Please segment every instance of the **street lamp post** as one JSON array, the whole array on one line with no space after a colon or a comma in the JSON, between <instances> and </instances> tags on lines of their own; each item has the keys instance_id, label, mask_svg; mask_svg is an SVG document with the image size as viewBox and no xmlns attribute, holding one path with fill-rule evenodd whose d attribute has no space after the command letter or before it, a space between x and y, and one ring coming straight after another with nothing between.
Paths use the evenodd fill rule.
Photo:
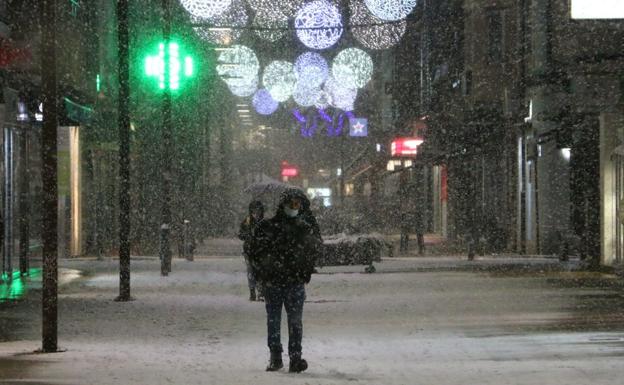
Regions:
<instances>
[{"instance_id":1,"label":"street lamp post","mask_svg":"<svg viewBox=\"0 0 624 385\"><path fill-rule=\"evenodd\" d=\"M43 201L42 214L43 219L42 238L43 269L42 284L42 352L55 352L58 348L58 223L57 155L57 117L58 111L57 96L56 53L55 47L56 33L56 0L43 0L41 7L42 45L42 59L41 66L43 106L44 115L41 136L42 180Z\"/></svg>"},{"instance_id":2,"label":"street lamp post","mask_svg":"<svg viewBox=\"0 0 624 385\"><path fill-rule=\"evenodd\" d=\"M159 255L161 263L161 275L166 276L171 272L171 254L170 235L172 218L171 207L172 159L172 137L173 133L172 122L172 100L173 94L178 94L184 86L185 80L194 76L195 71L193 58L189 55L183 56L185 48L171 38L171 14L169 0L162 0L161 6L163 14L163 39L158 45L158 50L156 54L145 57L145 75L156 81L158 92L162 93L161 105L162 119L162 144L161 173L162 177L161 220L159 239Z\"/></svg>"},{"instance_id":3,"label":"street lamp post","mask_svg":"<svg viewBox=\"0 0 624 385\"><path fill-rule=\"evenodd\" d=\"M119 202L120 207L119 218L119 231L120 243L119 247L120 279L119 295L115 300L120 301L127 301L131 300L130 291L130 243L129 239L130 227L130 141L129 92L129 42L128 19L128 0L118 0L118 14L119 80L118 122L119 126L119 177L120 181Z\"/></svg>"},{"instance_id":4,"label":"street lamp post","mask_svg":"<svg viewBox=\"0 0 624 385\"><path fill-rule=\"evenodd\" d=\"M167 276L171 269L170 229L171 225L171 145L172 138L171 115L171 110L172 106L170 80L171 76L170 59L170 55L171 15L170 11L169 0L162 0L163 19L164 23L163 28L164 52L163 63L163 72L165 83L162 102L162 144L163 148L162 169L162 204L161 213L160 246L161 276Z\"/></svg>"}]
</instances>

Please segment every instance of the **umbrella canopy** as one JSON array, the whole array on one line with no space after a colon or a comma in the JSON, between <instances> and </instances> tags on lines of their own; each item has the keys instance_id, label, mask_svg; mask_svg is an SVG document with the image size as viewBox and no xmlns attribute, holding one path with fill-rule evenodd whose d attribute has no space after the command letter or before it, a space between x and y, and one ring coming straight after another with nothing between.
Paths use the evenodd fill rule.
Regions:
<instances>
[{"instance_id":1,"label":"umbrella canopy","mask_svg":"<svg viewBox=\"0 0 624 385\"><path fill-rule=\"evenodd\" d=\"M255 197L266 195L279 196L283 192L290 189L294 189L302 191L300 187L281 182L264 175L260 181L252 183L243 190L243 192L250 194Z\"/></svg>"}]
</instances>

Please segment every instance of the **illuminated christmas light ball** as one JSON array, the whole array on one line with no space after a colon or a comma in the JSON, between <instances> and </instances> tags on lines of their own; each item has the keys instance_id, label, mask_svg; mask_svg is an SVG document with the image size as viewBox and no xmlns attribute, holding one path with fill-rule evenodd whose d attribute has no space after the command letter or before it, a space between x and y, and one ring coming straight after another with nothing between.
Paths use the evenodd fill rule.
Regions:
<instances>
[{"instance_id":1,"label":"illuminated christmas light ball","mask_svg":"<svg viewBox=\"0 0 624 385\"><path fill-rule=\"evenodd\" d=\"M254 95L252 99L252 103L257 113L263 115L270 115L276 111L279 105L279 103L273 99L271 95L268 90L264 89L259 89Z\"/></svg>"},{"instance_id":2,"label":"illuminated christmas light ball","mask_svg":"<svg viewBox=\"0 0 624 385\"><path fill-rule=\"evenodd\" d=\"M295 89L293 96L294 101L301 107L308 107L315 106L318 101L320 97L321 89L317 87L309 88L298 84Z\"/></svg>"},{"instance_id":3,"label":"illuminated christmas light ball","mask_svg":"<svg viewBox=\"0 0 624 385\"><path fill-rule=\"evenodd\" d=\"M293 64L285 61L273 61L265 68L263 78L263 85L270 93L274 100L280 102L284 102L292 96L297 82Z\"/></svg>"},{"instance_id":4,"label":"illuminated christmas light ball","mask_svg":"<svg viewBox=\"0 0 624 385\"><path fill-rule=\"evenodd\" d=\"M248 17L247 12L242 0L233 0L231 7L222 14L209 19L204 19L192 16L191 21L195 24L205 24L205 26L193 27L198 36L204 40L214 44L227 46L236 42L240 37L242 33L242 27L246 26L248 22Z\"/></svg>"},{"instance_id":5,"label":"illuminated christmas light ball","mask_svg":"<svg viewBox=\"0 0 624 385\"><path fill-rule=\"evenodd\" d=\"M300 41L309 48L321 50L333 46L340 38L343 32L343 27L340 12L336 5L332 4L327 0L316 0L304 5L297 13L295 20L295 27L297 35Z\"/></svg>"},{"instance_id":6,"label":"illuminated christmas light ball","mask_svg":"<svg viewBox=\"0 0 624 385\"><path fill-rule=\"evenodd\" d=\"M230 91L236 96L242 97L246 97L250 96L254 94L258 88L258 79L257 77L253 79L247 79L243 80L233 79L228 80L226 83Z\"/></svg>"},{"instance_id":7,"label":"illuminated christmas light ball","mask_svg":"<svg viewBox=\"0 0 624 385\"><path fill-rule=\"evenodd\" d=\"M255 29L255 34L264 40L271 42L275 42L283 38L287 35L288 23L288 19L284 16L278 13L279 17L274 16L269 16L269 14L262 12L258 12L253 20L252 25Z\"/></svg>"},{"instance_id":8,"label":"illuminated christmas light ball","mask_svg":"<svg viewBox=\"0 0 624 385\"><path fill-rule=\"evenodd\" d=\"M384 21L371 13L360 0L350 0L351 14L350 24L353 26L351 31L353 35L364 47L375 50L387 49L399 43L406 30L406 20L393 23L384 23Z\"/></svg>"},{"instance_id":9,"label":"illuminated christmas light ball","mask_svg":"<svg viewBox=\"0 0 624 385\"><path fill-rule=\"evenodd\" d=\"M332 75L337 82L342 85L348 85L349 87L360 88L364 87L371 79L373 71L373 62L370 56L365 52L357 48L349 48L340 52L335 58L332 65Z\"/></svg>"},{"instance_id":10,"label":"illuminated christmas light ball","mask_svg":"<svg viewBox=\"0 0 624 385\"><path fill-rule=\"evenodd\" d=\"M282 16L289 18L293 17L306 0L247 0L250 7L255 11L271 15L275 14L278 18Z\"/></svg>"},{"instance_id":11,"label":"illuminated christmas light ball","mask_svg":"<svg viewBox=\"0 0 624 385\"><path fill-rule=\"evenodd\" d=\"M403 19L413 11L417 3L417 0L364 0L365 3L369 10L376 16L383 20L390 21L395 21Z\"/></svg>"},{"instance_id":12,"label":"illuminated christmas light ball","mask_svg":"<svg viewBox=\"0 0 624 385\"><path fill-rule=\"evenodd\" d=\"M315 105L317 108L324 109L330 106L331 97L326 91L322 90L319 93L318 99Z\"/></svg>"},{"instance_id":13,"label":"illuminated christmas light ball","mask_svg":"<svg viewBox=\"0 0 624 385\"><path fill-rule=\"evenodd\" d=\"M345 111L352 111L354 108L354 104L357 98L358 89L352 89L345 86L339 83L335 79L331 78L325 83L324 89L330 97L330 103L333 107L341 109Z\"/></svg>"},{"instance_id":14,"label":"illuminated christmas light ball","mask_svg":"<svg viewBox=\"0 0 624 385\"><path fill-rule=\"evenodd\" d=\"M281 7L281 11L286 17L291 18L295 16L306 0L273 0L278 2L280 7Z\"/></svg>"},{"instance_id":15,"label":"illuminated christmas light ball","mask_svg":"<svg viewBox=\"0 0 624 385\"><path fill-rule=\"evenodd\" d=\"M320 87L325 82L329 76L329 67L327 61L320 54L313 52L306 52L298 57L295 62L295 71L298 83L303 87L308 88Z\"/></svg>"},{"instance_id":16,"label":"illuminated christmas light ball","mask_svg":"<svg viewBox=\"0 0 624 385\"><path fill-rule=\"evenodd\" d=\"M206 19L214 17L223 14L230 6L233 0L180 0L180 2L185 9L193 16L202 18Z\"/></svg>"},{"instance_id":17,"label":"illuminated christmas light ball","mask_svg":"<svg viewBox=\"0 0 624 385\"><path fill-rule=\"evenodd\" d=\"M256 55L254 51L246 46L238 45L233 45L221 52L218 58L217 73L228 86L233 93L238 96L249 96L257 89L258 77L260 66Z\"/></svg>"}]
</instances>

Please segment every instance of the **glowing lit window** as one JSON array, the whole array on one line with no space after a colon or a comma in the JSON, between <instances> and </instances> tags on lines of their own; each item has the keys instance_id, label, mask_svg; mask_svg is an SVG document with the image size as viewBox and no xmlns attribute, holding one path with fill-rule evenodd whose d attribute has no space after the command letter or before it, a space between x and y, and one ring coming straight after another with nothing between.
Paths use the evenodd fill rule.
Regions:
<instances>
[{"instance_id":1,"label":"glowing lit window","mask_svg":"<svg viewBox=\"0 0 624 385\"><path fill-rule=\"evenodd\" d=\"M620 0L571 0L571 17L574 19L624 19L624 1Z\"/></svg>"}]
</instances>

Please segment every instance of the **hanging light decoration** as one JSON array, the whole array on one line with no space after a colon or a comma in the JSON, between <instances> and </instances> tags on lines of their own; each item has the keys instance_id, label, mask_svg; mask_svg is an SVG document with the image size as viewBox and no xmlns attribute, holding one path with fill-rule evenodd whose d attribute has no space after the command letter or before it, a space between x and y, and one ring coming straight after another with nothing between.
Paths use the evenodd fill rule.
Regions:
<instances>
[{"instance_id":1,"label":"hanging light decoration","mask_svg":"<svg viewBox=\"0 0 624 385\"><path fill-rule=\"evenodd\" d=\"M263 115L270 115L276 111L279 105L279 103L273 99L271 95L268 90L264 89L259 89L254 95L252 99L252 103L257 113Z\"/></svg>"},{"instance_id":2,"label":"hanging light decoration","mask_svg":"<svg viewBox=\"0 0 624 385\"><path fill-rule=\"evenodd\" d=\"M274 100L280 102L284 102L293 95L297 80L294 70L293 64L285 61L274 61L265 68L263 78L263 85L270 93Z\"/></svg>"},{"instance_id":3,"label":"hanging light decoration","mask_svg":"<svg viewBox=\"0 0 624 385\"><path fill-rule=\"evenodd\" d=\"M305 45L310 48L320 50L328 48L334 45L340 38L343 32L343 28L340 11L337 6L331 3L327 0L316 0L304 5L297 13L295 20L295 27L298 38Z\"/></svg>"},{"instance_id":4,"label":"hanging light decoration","mask_svg":"<svg viewBox=\"0 0 624 385\"><path fill-rule=\"evenodd\" d=\"M329 107L330 103L331 97L325 90L321 90L319 93L318 99L315 104L316 107L320 109L324 109L328 107Z\"/></svg>"},{"instance_id":5,"label":"hanging light decoration","mask_svg":"<svg viewBox=\"0 0 624 385\"><path fill-rule=\"evenodd\" d=\"M252 24L255 29L256 35L265 40L271 42L275 42L283 38L287 35L288 27L288 19L280 13L276 14L265 13L264 11L257 12Z\"/></svg>"},{"instance_id":6,"label":"hanging light decoration","mask_svg":"<svg viewBox=\"0 0 624 385\"><path fill-rule=\"evenodd\" d=\"M369 10L376 16L383 20L392 21L402 20L413 11L417 3L417 0L364 0L365 3Z\"/></svg>"},{"instance_id":7,"label":"hanging light decoration","mask_svg":"<svg viewBox=\"0 0 624 385\"><path fill-rule=\"evenodd\" d=\"M321 89L318 87L310 88L303 86L298 83L293 94L293 99L299 106L304 107L308 107L315 106L318 101L320 97Z\"/></svg>"},{"instance_id":8,"label":"hanging light decoration","mask_svg":"<svg viewBox=\"0 0 624 385\"><path fill-rule=\"evenodd\" d=\"M254 93L257 88L260 65L255 52L246 46L238 45L234 45L221 52L218 58L217 72L235 95L243 97L249 96Z\"/></svg>"},{"instance_id":9,"label":"hanging light decoration","mask_svg":"<svg viewBox=\"0 0 624 385\"><path fill-rule=\"evenodd\" d=\"M193 28L199 37L206 41L214 44L227 46L236 42L240 37L242 33L242 27L246 26L248 22L248 16L242 0L233 0L230 8L220 15L209 19L202 19L191 15L191 19L194 24L206 24Z\"/></svg>"},{"instance_id":10,"label":"hanging light decoration","mask_svg":"<svg viewBox=\"0 0 624 385\"><path fill-rule=\"evenodd\" d=\"M307 52L300 55L295 62L295 72L297 76L297 80L298 84L305 88L311 88L320 87L325 82L329 75L329 67L327 61L320 54L313 52Z\"/></svg>"},{"instance_id":11,"label":"hanging light decoration","mask_svg":"<svg viewBox=\"0 0 624 385\"><path fill-rule=\"evenodd\" d=\"M349 87L360 88L364 87L371 79L373 71L373 62L370 56L365 52L357 48L349 48L340 52L335 58L332 65L332 75L337 82L342 85L348 85Z\"/></svg>"},{"instance_id":12,"label":"hanging light decoration","mask_svg":"<svg viewBox=\"0 0 624 385\"><path fill-rule=\"evenodd\" d=\"M350 0L351 13L350 24L353 26L351 31L353 35L364 47L375 50L388 49L395 45L400 41L406 30L406 20L394 23L384 23L384 21L371 13L360 0Z\"/></svg>"},{"instance_id":13,"label":"hanging light decoration","mask_svg":"<svg viewBox=\"0 0 624 385\"><path fill-rule=\"evenodd\" d=\"M280 15L278 17L284 16L288 18L294 17L297 11L298 11L305 1L306 0L247 0L249 5L254 11L263 13L271 15Z\"/></svg>"},{"instance_id":14,"label":"hanging light decoration","mask_svg":"<svg viewBox=\"0 0 624 385\"><path fill-rule=\"evenodd\" d=\"M226 82L229 89L233 95L241 97L246 97L250 96L254 94L258 88L258 78L256 78L249 80L244 81L230 80Z\"/></svg>"},{"instance_id":15,"label":"hanging light decoration","mask_svg":"<svg viewBox=\"0 0 624 385\"><path fill-rule=\"evenodd\" d=\"M281 11L286 17L291 18L295 16L306 0L274 0L274 2L277 2L281 8Z\"/></svg>"},{"instance_id":16,"label":"hanging light decoration","mask_svg":"<svg viewBox=\"0 0 624 385\"><path fill-rule=\"evenodd\" d=\"M334 78L330 78L325 84L324 88L325 92L329 95L330 104L334 107L346 111L353 111L355 102L357 98L358 91L354 88L352 89L344 86L338 83Z\"/></svg>"},{"instance_id":17,"label":"hanging light decoration","mask_svg":"<svg viewBox=\"0 0 624 385\"><path fill-rule=\"evenodd\" d=\"M193 16L201 18L208 19L223 14L230 6L233 0L180 0L181 5Z\"/></svg>"}]
</instances>

